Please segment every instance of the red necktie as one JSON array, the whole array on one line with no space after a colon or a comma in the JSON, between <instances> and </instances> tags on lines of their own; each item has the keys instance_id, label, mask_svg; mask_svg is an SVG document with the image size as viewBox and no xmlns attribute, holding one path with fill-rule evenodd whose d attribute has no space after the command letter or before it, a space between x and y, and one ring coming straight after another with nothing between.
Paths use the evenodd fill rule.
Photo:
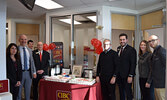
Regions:
<instances>
[{"instance_id":1,"label":"red necktie","mask_svg":"<svg viewBox=\"0 0 167 100\"><path fill-rule=\"evenodd\" d=\"M122 55L123 51L123 47L121 47L120 56Z\"/></svg>"},{"instance_id":2,"label":"red necktie","mask_svg":"<svg viewBox=\"0 0 167 100\"><path fill-rule=\"evenodd\" d=\"M40 61L42 61L42 55L40 51Z\"/></svg>"}]
</instances>

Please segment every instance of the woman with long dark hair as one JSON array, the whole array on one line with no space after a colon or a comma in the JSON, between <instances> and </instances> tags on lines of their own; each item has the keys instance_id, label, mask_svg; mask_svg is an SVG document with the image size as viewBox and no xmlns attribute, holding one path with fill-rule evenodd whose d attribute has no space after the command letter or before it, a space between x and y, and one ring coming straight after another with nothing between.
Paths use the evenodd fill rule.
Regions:
<instances>
[{"instance_id":1,"label":"woman with long dark hair","mask_svg":"<svg viewBox=\"0 0 167 100\"><path fill-rule=\"evenodd\" d=\"M7 78L9 79L10 83L10 92L11 92L13 96L13 100L17 100L16 99L18 95L19 87L21 85L22 73L21 67L20 64L20 60L19 56L18 49L17 45L15 43L11 43L11 45L10 43L6 50L6 57L7 73Z\"/></svg>"},{"instance_id":2,"label":"woman with long dark hair","mask_svg":"<svg viewBox=\"0 0 167 100\"><path fill-rule=\"evenodd\" d=\"M151 75L150 66L151 68L150 64L151 54L152 54L148 43L146 40L142 40L140 43L139 48L139 58L138 62L139 74L139 81L140 87L142 98L141 100L154 100L154 89L152 80Z\"/></svg>"}]
</instances>

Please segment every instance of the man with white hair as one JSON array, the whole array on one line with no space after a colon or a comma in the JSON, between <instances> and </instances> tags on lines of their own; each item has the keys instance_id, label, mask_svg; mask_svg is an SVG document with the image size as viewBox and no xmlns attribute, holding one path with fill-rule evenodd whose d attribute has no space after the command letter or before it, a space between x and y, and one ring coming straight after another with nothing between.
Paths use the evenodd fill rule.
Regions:
<instances>
[{"instance_id":1,"label":"man with white hair","mask_svg":"<svg viewBox=\"0 0 167 100\"><path fill-rule=\"evenodd\" d=\"M103 96L103 100L116 100L115 93L115 89L116 73L117 75L116 69L117 63L116 65L117 61L117 55L116 51L112 50L111 47L111 41L108 39L106 39L103 41L104 51L100 54L98 64L97 66L97 70L96 81L101 83L102 94Z\"/></svg>"},{"instance_id":2,"label":"man with white hair","mask_svg":"<svg viewBox=\"0 0 167 100\"><path fill-rule=\"evenodd\" d=\"M159 45L159 41L158 36L154 35L152 35L149 37L149 41L148 41L150 45L154 50L151 58L151 71L153 80L155 93L156 99L157 100L165 100L165 83L166 67L166 49L160 46L162 45Z\"/></svg>"}]
</instances>

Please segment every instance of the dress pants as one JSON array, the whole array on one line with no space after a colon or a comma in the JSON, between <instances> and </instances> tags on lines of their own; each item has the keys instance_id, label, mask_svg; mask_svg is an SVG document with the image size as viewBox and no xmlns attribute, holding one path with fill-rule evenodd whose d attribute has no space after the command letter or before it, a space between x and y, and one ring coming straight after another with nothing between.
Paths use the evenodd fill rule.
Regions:
<instances>
[{"instance_id":1,"label":"dress pants","mask_svg":"<svg viewBox=\"0 0 167 100\"><path fill-rule=\"evenodd\" d=\"M147 81L147 78L139 78L140 89L141 91L142 99L140 100L155 100L154 95L154 90L153 83L151 83L150 88L146 88L145 85Z\"/></svg>"},{"instance_id":2,"label":"dress pants","mask_svg":"<svg viewBox=\"0 0 167 100\"><path fill-rule=\"evenodd\" d=\"M117 76L117 82L119 89L120 96L120 100L125 100L125 97L127 97L127 99L126 100L132 100L133 99L132 90L132 83L128 83L127 80L127 78L123 78L119 76ZM125 95L126 93L126 96Z\"/></svg>"},{"instance_id":3,"label":"dress pants","mask_svg":"<svg viewBox=\"0 0 167 100\"><path fill-rule=\"evenodd\" d=\"M32 80L30 75L30 71L23 71L22 73L22 77L21 86L19 88L19 92L17 100L21 100L22 96L21 98L22 92L22 87L24 87L25 100L30 100L30 96L31 88Z\"/></svg>"},{"instance_id":4,"label":"dress pants","mask_svg":"<svg viewBox=\"0 0 167 100\"><path fill-rule=\"evenodd\" d=\"M10 85L10 91L12 94L13 100L17 100L18 93L19 91L19 87L15 87L15 85Z\"/></svg>"},{"instance_id":5,"label":"dress pants","mask_svg":"<svg viewBox=\"0 0 167 100\"><path fill-rule=\"evenodd\" d=\"M40 78L41 80L43 75L39 74L37 74L37 78L34 78L33 81L33 100L38 100L38 85L40 80Z\"/></svg>"},{"instance_id":6,"label":"dress pants","mask_svg":"<svg viewBox=\"0 0 167 100\"><path fill-rule=\"evenodd\" d=\"M102 93L103 100L116 100L115 91L115 84L110 84L110 80L107 80L103 78L100 78L101 85Z\"/></svg>"}]
</instances>

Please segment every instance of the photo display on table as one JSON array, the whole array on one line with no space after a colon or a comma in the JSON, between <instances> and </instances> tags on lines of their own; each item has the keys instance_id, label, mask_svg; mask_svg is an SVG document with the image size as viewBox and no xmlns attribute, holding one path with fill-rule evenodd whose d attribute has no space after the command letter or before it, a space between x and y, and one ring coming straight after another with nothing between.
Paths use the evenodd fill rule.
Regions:
<instances>
[{"instance_id":1,"label":"photo display on table","mask_svg":"<svg viewBox=\"0 0 167 100\"><path fill-rule=\"evenodd\" d=\"M75 75L77 77L81 77L82 71L82 67L84 66L80 65L73 65L72 74L73 75Z\"/></svg>"}]
</instances>

